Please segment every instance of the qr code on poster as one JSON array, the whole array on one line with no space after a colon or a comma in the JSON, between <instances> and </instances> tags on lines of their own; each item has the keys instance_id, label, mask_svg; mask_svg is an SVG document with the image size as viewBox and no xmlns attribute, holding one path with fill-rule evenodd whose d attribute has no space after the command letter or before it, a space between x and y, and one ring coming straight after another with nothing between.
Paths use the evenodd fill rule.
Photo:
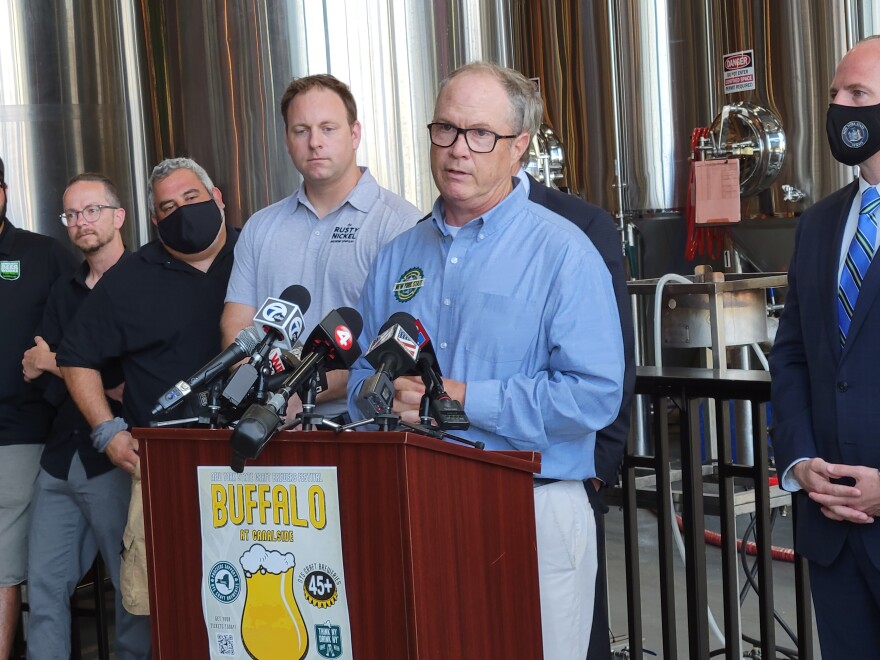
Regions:
<instances>
[{"instance_id":1,"label":"qr code on poster","mask_svg":"<svg viewBox=\"0 0 880 660\"><path fill-rule=\"evenodd\" d=\"M235 651L234 638L232 634L222 634L218 633L217 638L219 653L222 656L234 656L236 655Z\"/></svg>"}]
</instances>

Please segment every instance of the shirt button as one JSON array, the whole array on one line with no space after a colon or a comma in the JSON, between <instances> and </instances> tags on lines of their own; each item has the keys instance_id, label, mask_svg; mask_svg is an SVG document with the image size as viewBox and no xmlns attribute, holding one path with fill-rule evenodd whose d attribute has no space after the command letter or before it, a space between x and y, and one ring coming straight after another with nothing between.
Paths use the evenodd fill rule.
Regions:
<instances>
[{"instance_id":1,"label":"shirt button","mask_svg":"<svg viewBox=\"0 0 880 660\"><path fill-rule=\"evenodd\" d=\"M445 342L440 343L440 349L446 349L447 347L447 343Z\"/></svg>"},{"instance_id":2,"label":"shirt button","mask_svg":"<svg viewBox=\"0 0 880 660\"><path fill-rule=\"evenodd\" d=\"M848 383L845 381L842 381L838 382L837 387L840 392L846 392L848 389Z\"/></svg>"},{"instance_id":3,"label":"shirt button","mask_svg":"<svg viewBox=\"0 0 880 660\"><path fill-rule=\"evenodd\" d=\"M443 302L444 305L447 306L451 305L451 301L449 298L445 298Z\"/></svg>"},{"instance_id":4,"label":"shirt button","mask_svg":"<svg viewBox=\"0 0 880 660\"><path fill-rule=\"evenodd\" d=\"M315 236L319 236L320 235L320 231L318 230L317 229L314 233Z\"/></svg>"},{"instance_id":5,"label":"shirt button","mask_svg":"<svg viewBox=\"0 0 880 660\"><path fill-rule=\"evenodd\" d=\"M452 257L450 261L451 261L452 264L457 264L458 262L458 258L456 257Z\"/></svg>"},{"instance_id":6,"label":"shirt button","mask_svg":"<svg viewBox=\"0 0 880 660\"><path fill-rule=\"evenodd\" d=\"M484 239L484 235L482 232L478 234L478 240L482 240Z\"/></svg>"}]
</instances>

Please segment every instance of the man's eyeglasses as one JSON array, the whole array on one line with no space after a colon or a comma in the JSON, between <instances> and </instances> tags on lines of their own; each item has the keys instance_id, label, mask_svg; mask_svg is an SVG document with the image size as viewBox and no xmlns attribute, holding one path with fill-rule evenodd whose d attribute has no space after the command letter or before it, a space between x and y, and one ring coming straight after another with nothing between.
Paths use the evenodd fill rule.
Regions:
<instances>
[{"instance_id":1,"label":"man's eyeglasses","mask_svg":"<svg viewBox=\"0 0 880 660\"><path fill-rule=\"evenodd\" d=\"M102 209L118 209L121 207L115 206L99 204L95 205L90 205L79 211L75 210L64 211L60 216L62 224L66 227L70 227L75 226L78 218L81 214L86 223L92 224L99 219Z\"/></svg>"},{"instance_id":2,"label":"man's eyeglasses","mask_svg":"<svg viewBox=\"0 0 880 660\"><path fill-rule=\"evenodd\" d=\"M451 147L458 138L459 134L463 134L468 148L475 153L489 153L493 151L499 139L514 139L519 135L500 135L487 129L477 128L464 129L447 123L432 123L427 125L431 141L435 145L441 147Z\"/></svg>"}]
</instances>

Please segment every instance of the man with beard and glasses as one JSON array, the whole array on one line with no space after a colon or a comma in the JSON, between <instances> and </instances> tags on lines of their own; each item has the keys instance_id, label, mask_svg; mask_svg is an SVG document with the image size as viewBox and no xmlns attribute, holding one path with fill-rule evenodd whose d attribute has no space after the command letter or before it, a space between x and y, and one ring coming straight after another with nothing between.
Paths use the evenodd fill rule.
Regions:
<instances>
[{"instance_id":1,"label":"man with beard and glasses","mask_svg":"<svg viewBox=\"0 0 880 660\"><path fill-rule=\"evenodd\" d=\"M797 506L795 549L809 560L811 588L823 658L877 658L880 641L880 528L880 446L877 374L880 367L876 341L880 333L880 266L872 259L877 249L880 208L880 36L862 40L841 59L832 82L826 124L830 148L835 160L860 169L859 179L808 208L800 218L789 273L785 307L770 358L774 420L771 435L782 486L794 492Z\"/></svg>"},{"instance_id":2,"label":"man with beard and glasses","mask_svg":"<svg viewBox=\"0 0 880 660\"><path fill-rule=\"evenodd\" d=\"M68 388L90 427L93 447L106 455L117 466L134 476L128 524L124 533L121 574L123 605L132 614L149 615L138 446L128 428L148 426L152 419L151 406L170 385L185 378L217 354L221 341L219 323L232 263L237 232L225 225L222 196L202 167L189 158L173 158L156 165L150 177L149 211L159 236L106 275L80 309L72 325L67 328L56 358ZM121 415L115 415L105 397L100 370L118 359L125 381ZM189 417L196 410L186 401L179 409L181 417Z\"/></svg>"},{"instance_id":3,"label":"man with beard and glasses","mask_svg":"<svg viewBox=\"0 0 880 660\"><path fill-rule=\"evenodd\" d=\"M23 362L25 378L38 383L57 413L42 456L33 502L30 531L28 597L31 612L28 621L28 658L67 658L71 651L71 624L70 597L100 551L116 592L115 654L117 658L149 658L150 634L148 618L132 615L122 607L120 585L120 551L130 498L130 477L92 447L90 428L67 391L56 363L54 352L80 307L103 276L129 257L120 232L126 217L115 185L102 174L83 173L71 179L64 193L61 219L72 243L86 258L71 278L60 278L49 295L37 344L25 353ZM101 373L105 388L115 388L108 395L107 403L114 414L121 413L121 375L117 364L111 364Z\"/></svg>"},{"instance_id":4,"label":"man with beard and glasses","mask_svg":"<svg viewBox=\"0 0 880 660\"><path fill-rule=\"evenodd\" d=\"M24 380L21 362L23 352L32 345L50 290L56 279L70 272L75 264L72 255L56 240L15 227L7 217L7 188L4 163L0 159L0 307L4 320L0 327L0 455L0 658L8 658L14 637L20 610L21 594L20 586L27 576L27 538L31 497L39 469L40 454L52 421L53 409L43 398L40 389Z\"/></svg>"}]
</instances>

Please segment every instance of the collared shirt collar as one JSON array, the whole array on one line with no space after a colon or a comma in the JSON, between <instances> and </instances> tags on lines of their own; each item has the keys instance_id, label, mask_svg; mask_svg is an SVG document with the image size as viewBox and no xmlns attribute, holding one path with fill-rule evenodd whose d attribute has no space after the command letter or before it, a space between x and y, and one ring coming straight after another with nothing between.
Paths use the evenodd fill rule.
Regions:
<instances>
[{"instance_id":1,"label":"collared shirt collar","mask_svg":"<svg viewBox=\"0 0 880 660\"><path fill-rule=\"evenodd\" d=\"M85 281L90 271L88 261L84 259L80 265L76 268L74 270L71 280L78 285L84 288L88 288ZM111 268L121 263L132 254L125 248L117 261Z\"/></svg>"},{"instance_id":2,"label":"collared shirt collar","mask_svg":"<svg viewBox=\"0 0 880 660\"><path fill-rule=\"evenodd\" d=\"M158 238L141 247L138 253L147 263L166 264L170 266L184 268L194 268L188 264L173 257L165 248L164 244ZM239 230L226 223L226 239L224 245L215 257L211 265L211 268L230 251L232 251L237 240Z\"/></svg>"},{"instance_id":3,"label":"collared shirt collar","mask_svg":"<svg viewBox=\"0 0 880 660\"><path fill-rule=\"evenodd\" d=\"M467 223L464 227L479 226L484 234L490 235L504 228L509 222L513 221L516 215L514 208L526 202L528 197L528 192L519 177L511 177L513 189L503 200L483 214ZM443 198L439 196L432 207L431 220L442 236L450 236L451 232L445 222L446 213Z\"/></svg>"},{"instance_id":4,"label":"collared shirt collar","mask_svg":"<svg viewBox=\"0 0 880 660\"><path fill-rule=\"evenodd\" d=\"M876 185L873 185L867 182L864 178L860 176L859 179L859 200L868 188L876 188L880 193L880 184ZM857 199L856 204L860 203Z\"/></svg>"},{"instance_id":5,"label":"collared shirt collar","mask_svg":"<svg viewBox=\"0 0 880 660\"><path fill-rule=\"evenodd\" d=\"M366 167L359 167L361 176L355 186L339 206L329 212L332 213L347 204L364 213L369 212L379 197L380 190L377 182ZM301 204L317 215L314 208L308 198L303 184L295 193L290 213L296 212L297 207Z\"/></svg>"}]
</instances>

